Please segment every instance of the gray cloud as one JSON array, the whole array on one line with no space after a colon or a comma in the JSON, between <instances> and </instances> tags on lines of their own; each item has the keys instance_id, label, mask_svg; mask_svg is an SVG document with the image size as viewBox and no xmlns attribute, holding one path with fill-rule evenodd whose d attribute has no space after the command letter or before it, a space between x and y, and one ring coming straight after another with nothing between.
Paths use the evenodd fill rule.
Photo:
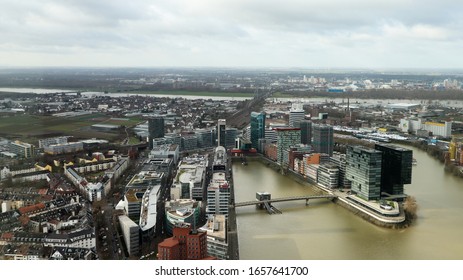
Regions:
<instances>
[{"instance_id":1,"label":"gray cloud","mask_svg":"<svg viewBox=\"0 0 463 280\"><path fill-rule=\"evenodd\" d=\"M3 1L0 11L0 64L24 66L52 65L107 66L288 66L323 67L413 67L417 64L421 67L460 67L463 59L459 58L459 48L462 42L463 8L459 1L445 0L378 0L345 0L290 0L286 1L266 0L179 0L161 1L139 0L129 1L113 0L11 1Z\"/></svg>"}]
</instances>

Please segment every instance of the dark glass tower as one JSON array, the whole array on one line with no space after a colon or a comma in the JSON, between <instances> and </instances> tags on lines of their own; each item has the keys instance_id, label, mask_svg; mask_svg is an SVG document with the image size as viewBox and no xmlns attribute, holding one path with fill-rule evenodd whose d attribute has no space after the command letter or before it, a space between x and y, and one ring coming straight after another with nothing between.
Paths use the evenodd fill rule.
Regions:
<instances>
[{"instance_id":1,"label":"dark glass tower","mask_svg":"<svg viewBox=\"0 0 463 280\"><path fill-rule=\"evenodd\" d=\"M299 123L299 124L301 131L301 143L304 144L311 144L312 142L312 122L307 120L304 120Z\"/></svg>"},{"instance_id":2,"label":"dark glass tower","mask_svg":"<svg viewBox=\"0 0 463 280\"><path fill-rule=\"evenodd\" d=\"M165 131L164 118L161 116L155 116L157 117L153 117L148 120L148 134L149 146L151 150L153 147L153 139L157 138L161 138L165 136Z\"/></svg>"},{"instance_id":3,"label":"dark glass tower","mask_svg":"<svg viewBox=\"0 0 463 280\"><path fill-rule=\"evenodd\" d=\"M391 145L380 144L376 144L375 149L382 152L382 162L381 193L386 193L392 195L402 195L404 192L404 184L410 184L412 176L412 169L413 151L411 150Z\"/></svg>"},{"instance_id":4,"label":"dark glass tower","mask_svg":"<svg viewBox=\"0 0 463 280\"><path fill-rule=\"evenodd\" d=\"M318 153L323 153L327 154L331 156L333 155L334 142L333 137L333 127L328 125L316 124L315 123L312 127L312 133L313 139L312 143L313 145L313 149Z\"/></svg>"},{"instance_id":5,"label":"dark glass tower","mask_svg":"<svg viewBox=\"0 0 463 280\"><path fill-rule=\"evenodd\" d=\"M226 138L226 120L224 119L219 119L217 125L217 146L227 147L226 146L226 142L225 144Z\"/></svg>"},{"instance_id":6,"label":"dark glass tower","mask_svg":"<svg viewBox=\"0 0 463 280\"><path fill-rule=\"evenodd\" d=\"M251 144L252 148L258 149L258 143L259 139L261 139L265 138L265 122L266 116L265 112L257 113L259 112L251 112L251 137L250 135Z\"/></svg>"}]
</instances>

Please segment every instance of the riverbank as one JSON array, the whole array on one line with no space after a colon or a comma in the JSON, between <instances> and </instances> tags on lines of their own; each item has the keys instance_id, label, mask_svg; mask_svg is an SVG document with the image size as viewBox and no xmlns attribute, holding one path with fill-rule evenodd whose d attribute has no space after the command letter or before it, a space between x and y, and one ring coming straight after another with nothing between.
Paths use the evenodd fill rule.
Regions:
<instances>
[{"instance_id":1,"label":"riverbank","mask_svg":"<svg viewBox=\"0 0 463 280\"><path fill-rule=\"evenodd\" d=\"M319 186L309 178L305 178L300 174L288 169L283 170L277 163L261 155L256 155L245 158L249 161L258 161L268 167L275 171L283 174L299 184L313 188L318 194L333 194L337 196L332 201L337 204L365 220L380 227L389 228L404 228L410 225L411 221L407 219L403 207L399 202L397 205L399 209L399 214L395 216L388 216L382 215L373 207L366 205L369 202L364 202L362 203L352 198L353 195L349 195L345 192L334 189L329 189ZM239 156L231 159L234 162L241 162Z\"/></svg>"}]
</instances>

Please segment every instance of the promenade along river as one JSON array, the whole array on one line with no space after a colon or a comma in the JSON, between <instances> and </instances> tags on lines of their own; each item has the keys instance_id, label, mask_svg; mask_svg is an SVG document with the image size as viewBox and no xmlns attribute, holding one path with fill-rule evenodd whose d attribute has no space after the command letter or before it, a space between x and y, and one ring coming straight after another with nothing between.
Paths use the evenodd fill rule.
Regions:
<instances>
[{"instance_id":1,"label":"promenade along river","mask_svg":"<svg viewBox=\"0 0 463 280\"><path fill-rule=\"evenodd\" d=\"M253 206L240 207L236 209L239 240L240 259L247 260L298 259L307 260L339 260L348 259L357 260L378 259L382 260L395 259L429 259L434 260L463 259L463 180L445 173L442 164L418 149L411 148L418 163L413 169L412 184L406 186L406 193L416 197L418 205L418 219L411 227L397 230L378 227L364 220L338 205L326 200L312 200L307 207L304 201L281 202L274 205L284 213L270 215L264 210L258 210ZM233 165L236 202L254 200L256 192L270 192L273 198L288 196L314 194L314 187L303 186L265 166L261 162L251 161L245 167L238 162Z\"/></svg>"}]
</instances>

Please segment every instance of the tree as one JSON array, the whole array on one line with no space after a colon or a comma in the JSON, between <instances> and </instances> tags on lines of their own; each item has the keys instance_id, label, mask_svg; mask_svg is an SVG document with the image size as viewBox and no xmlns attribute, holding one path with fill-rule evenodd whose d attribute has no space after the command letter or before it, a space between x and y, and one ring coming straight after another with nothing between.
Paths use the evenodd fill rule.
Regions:
<instances>
[{"instance_id":1,"label":"tree","mask_svg":"<svg viewBox=\"0 0 463 280\"><path fill-rule=\"evenodd\" d=\"M405 201L404 204L404 209L407 221L411 221L417 218L417 214L418 206L416 200L416 198L412 196L408 196Z\"/></svg>"}]
</instances>

